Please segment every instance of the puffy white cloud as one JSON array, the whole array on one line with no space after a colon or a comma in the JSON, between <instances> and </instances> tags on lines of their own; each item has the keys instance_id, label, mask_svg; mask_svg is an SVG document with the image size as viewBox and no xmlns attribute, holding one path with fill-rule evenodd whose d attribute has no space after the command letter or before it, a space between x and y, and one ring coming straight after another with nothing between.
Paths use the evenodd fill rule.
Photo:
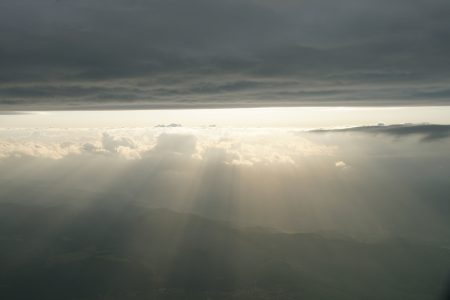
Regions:
<instances>
[{"instance_id":1,"label":"puffy white cloud","mask_svg":"<svg viewBox=\"0 0 450 300\"><path fill-rule=\"evenodd\" d=\"M350 167L343 161L337 161L336 163L335 161L335 165L337 168L345 170L346 169Z\"/></svg>"},{"instance_id":2,"label":"puffy white cloud","mask_svg":"<svg viewBox=\"0 0 450 300\"><path fill-rule=\"evenodd\" d=\"M158 136L156 145L152 150L152 152L161 153L173 153L179 155L185 155L189 156L193 155L196 151L197 139L194 135L190 134L186 134L174 133L171 134L167 133L163 133Z\"/></svg>"},{"instance_id":3,"label":"puffy white cloud","mask_svg":"<svg viewBox=\"0 0 450 300\"><path fill-rule=\"evenodd\" d=\"M15 156L43 157L53 159L60 159L70 155L102 155L115 156L127 159L139 159L153 157L172 159L198 159L238 165L271 164L275 163L288 164L295 164L298 158L312 156L332 156L336 150L334 146L319 144L293 134L285 130L231 129L215 128L159 128L127 129L128 128L104 130L100 129L83 130L79 129L42 129L27 135L22 131L15 129L3 129L0 133L0 158Z\"/></svg>"},{"instance_id":4,"label":"puffy white cloud","mask_svg":"<svg viewBox=\"0 0 450 300\"><path fill-rule=\"evenodd\" d=\"M134 149L136 146L134 142L130 139L125 137L115 137L106 132L104 132L102 136L102 145L104 149L110 152L118 152L120 147L124 147Z\"/></svg>"}]
</instances>

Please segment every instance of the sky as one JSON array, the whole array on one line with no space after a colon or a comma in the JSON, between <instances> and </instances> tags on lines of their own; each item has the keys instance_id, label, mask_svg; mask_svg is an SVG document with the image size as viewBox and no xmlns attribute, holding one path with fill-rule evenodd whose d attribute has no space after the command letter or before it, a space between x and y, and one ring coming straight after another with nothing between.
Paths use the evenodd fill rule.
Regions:
<instances>
[{"instance_id":1,"label":"sky","mask_svg":"<svg viewBox=\"0 0 450 300\"><path fill-rule=\"evenodd\" d=\"M449 104L450 54L450 2L446 0L340 0L301 0L187 0L78 0L2 0L0 6L0 111L44 110L245 107L250 106L432 106Z\"/></svg>"},{"instance_id":2,"label":"sky","mask_svg":"<svg viewBox=\"0 0 450 300\"><path fill-rule=\"evenodd\" d=\"M54 111L14 112L6 112L0 113L0 128L21 128L25 129L36 128L116 128L125 127L129 128L156 127L220 127L243 128L287 128L304 129L341 128L382 124L386 125L410 123L415 124L423 124L430 123L446 125L450 124L450 107L446 106L438 107L288 107L205 109L168 109L134 110Z\"/></svg>"}]
</instances>

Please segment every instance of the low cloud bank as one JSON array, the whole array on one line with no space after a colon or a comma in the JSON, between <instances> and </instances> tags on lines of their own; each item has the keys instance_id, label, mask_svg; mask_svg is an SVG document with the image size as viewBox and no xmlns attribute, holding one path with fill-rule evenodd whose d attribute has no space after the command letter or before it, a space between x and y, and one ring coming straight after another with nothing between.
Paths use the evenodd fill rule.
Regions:
<instances>
[{"instance_id":1,"label":"low cloud bank","mask_svg":"<svg viewBox=\"0 0 450 300\"><path fill-rule=\"evenodd\" d=\"M413 136L420 136L423 141L433 141L448 138L450 137L450 125L426 124L404 124L386 125L381 124L374 126L362 126L338 129L321 129L309 131L315 133L346 133L344 132L355 133L382 134L396 137Z\"/></svg>"}]
</instances>

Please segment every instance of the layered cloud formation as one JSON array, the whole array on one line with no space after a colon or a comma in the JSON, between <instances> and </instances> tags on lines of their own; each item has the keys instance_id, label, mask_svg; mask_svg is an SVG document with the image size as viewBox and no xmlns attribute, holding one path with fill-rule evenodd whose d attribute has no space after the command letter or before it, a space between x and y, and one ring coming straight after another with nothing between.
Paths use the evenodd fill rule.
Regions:
<instances>
[{"instance_id":1,"label":"layered cloud formation","mask_svg":"<svg viewBox=\"0 0 450 300\"><path fill-rule=\"evenodd\" d=\"M142 107L196 107L280 105L421 105L448 104L449 91L450 3L444 0L428 0L372 1L368 0L320 1L189 0L148 1L132 0L57 1L5 0L0 5L0 109L16 110L33 109Z\"/></svg>"}]
</instances>

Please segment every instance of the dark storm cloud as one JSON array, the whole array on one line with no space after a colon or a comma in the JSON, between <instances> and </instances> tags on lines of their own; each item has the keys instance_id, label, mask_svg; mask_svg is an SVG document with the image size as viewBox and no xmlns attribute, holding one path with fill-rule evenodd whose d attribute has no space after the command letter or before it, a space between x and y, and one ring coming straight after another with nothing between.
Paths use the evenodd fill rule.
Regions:
<instances>
[{"instance_id":1,"label":"dark storm cloud","mask_svg":"<svg viewBox=\"0 0 450 300\"><path fill-rule=\"evenodd\" d=\"M87 1L56 1L4 0L0 5L0 104L5 109L77 107L101 106L106 107L110 104L135 105L185 105L208 106L322 104L340 105L344 104L361 105L407 104L416 105L447 104L450 96L445 92L450 80L450 2L442 0L387 1L351 0L340 1L242 0L221 1L217 0Z\"/></svg>"},{"instance_id":2,"label":"dark storm cloud","mask_svg":"<svg viewBox=\"0 0 450 300\"><path fill-rule=\"evenodd\" d=\"M399 137L409 136L414 135L422 137L422 141L432 141L446 138L450 138L450 125L424 124L397 124L395 125L389 125L365 126L353 127L341 129L330 129L332 130L323 129L309 131L315 133L332 133L353 132L358 133L381 134Z\"/></svg>"}]
</instances>

